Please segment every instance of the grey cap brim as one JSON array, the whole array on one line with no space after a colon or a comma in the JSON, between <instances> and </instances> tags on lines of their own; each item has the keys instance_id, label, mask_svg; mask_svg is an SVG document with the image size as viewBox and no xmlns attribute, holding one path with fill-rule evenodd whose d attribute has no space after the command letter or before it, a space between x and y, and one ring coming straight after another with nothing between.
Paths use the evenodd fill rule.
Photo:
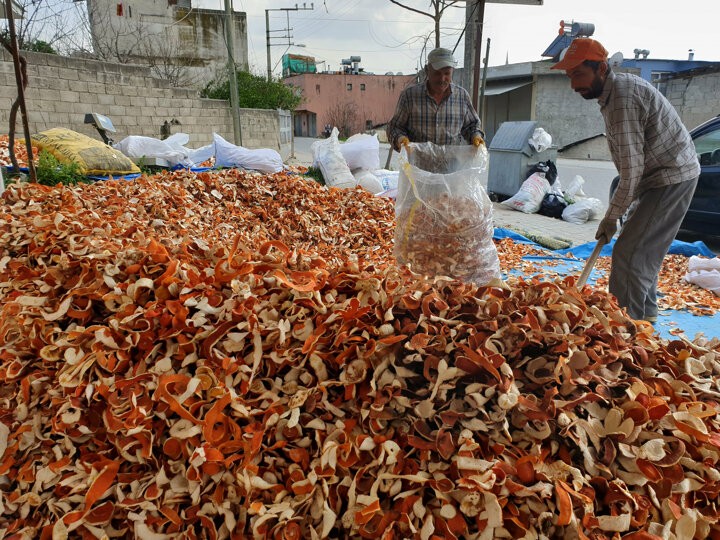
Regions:
<instances>
[{"instance_id":1,"label":"grey cap brim","mask_svg":"<svg viewBox=\"0 0 720 540\"><path fill-rule=\"evenodd\" d=\"M455 62L453 62L445 60L440 60L430 63L430 64L433 69L438 70L448 67L455 67Z\"/></svg>"}]
</instances>

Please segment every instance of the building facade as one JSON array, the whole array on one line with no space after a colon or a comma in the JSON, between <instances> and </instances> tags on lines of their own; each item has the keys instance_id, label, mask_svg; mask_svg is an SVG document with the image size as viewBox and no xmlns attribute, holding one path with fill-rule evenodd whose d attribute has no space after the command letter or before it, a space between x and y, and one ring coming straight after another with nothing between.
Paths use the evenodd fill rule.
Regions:
<instances>
[{"instance_id":1,"label":"building facade","mask_svg":"<svg viewBox=\"0 0 720 540\"><path fill-rule=\"evenodd\" d=\"M579 141L587 141L573 149L573 156L595 159L610 159L606 145L599 144L595 138L604 134L604 122L596 100L585 100L573 91L564 72L551 69L554 60L543 61L506 65L489 68L483 97L481 115L487 139L491 144L492 138L501 124L508 121L535 120L553 137L553 144L562 149L566 146L576 146ZM676 108L687 128L691 129L703 121L720 113L717 95L717 74L720 69L720 63L683 60L629 59L612 68L616 71L632 73L648 80L662 92Z\"/></svg>"},{"instance_id":2,"label":"building facade","mask_svg":"<svg viewBox=\"0 0 720 540\"><path fill-rule=\"evenodd\" d=\"M195 8L189 0L86 0L94 52L97 58L114 62L150 65L156 75L180 86L202 86L214 78L218 70L227 65L228 53L223 22L226 16L224 11ZM233 57L239 69L248 70L247 24L246 13L234 12L232 16L234 36Z\"/></svg>"},{"instance_id":3,"label":"building facade","mask_svg":"<svg viewBox=\"0 0 720 540\"><path fill-rule=\"evenodd\" d=\"M392 118L400 94L403 89L416 81L416 75L379 75L360 73L327 72L299 74L285 78L284 83L297 89L304 96L300 105L295 111L294 136L313 137L319 136L327 125L338 127L342 135L347 136L376 128L385 124Z\"/></svg>"}]
</instances>

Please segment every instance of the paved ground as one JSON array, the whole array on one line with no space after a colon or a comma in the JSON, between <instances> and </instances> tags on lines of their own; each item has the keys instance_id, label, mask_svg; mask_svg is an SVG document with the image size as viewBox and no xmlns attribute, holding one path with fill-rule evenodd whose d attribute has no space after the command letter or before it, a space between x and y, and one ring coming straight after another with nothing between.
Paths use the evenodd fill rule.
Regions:
<instances>
[{"instance_id":1,"label":"paved ground","mask_svg":"<svg viewBox=\"0 0 720 540\"><path fill-rule=\"evenodd\" d=\"M594 236L599 222L596 220L580 225L536 214L526 214L510 209L503 205L494 202L494 218L496 226L526 231L536 236L555 238L569 241L573 246L595 241ZM580 175L585 181L583 189L587 196L599 199L607 206L610 184L617 173L613 163L609 161L578 160L558 159L556 164L558 169L558 177L562 185L567 186L576 175ZM289 159L288 163L310 166L312 162L311 144L320 139L308 138L295 138L295 157ZM720 236L702 236L681 231L677 239L689 242L701 240L712 250L720 256ZM393 152L388 163L389 145L381 142L379 152L380 168L398 169L398 154ZM483 186L487 187L487 170L482 177Z\"/></svg>"}]
</instances>

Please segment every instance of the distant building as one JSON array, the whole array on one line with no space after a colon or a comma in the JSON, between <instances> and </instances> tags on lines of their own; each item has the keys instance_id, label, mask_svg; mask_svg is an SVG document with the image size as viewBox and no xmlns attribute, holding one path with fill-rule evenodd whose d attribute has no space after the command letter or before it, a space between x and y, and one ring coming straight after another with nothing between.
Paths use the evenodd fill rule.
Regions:
<instances>
[{"instance_id":1,"label":"distant building","mask_svg":"<svg viewBox=\"0 0 720 540\"><path fill-rule=\"evenodd\" d=\"M566 26L569 33L559 34L543 54L548 60L488 67L481 108L484 131L490 144L501 123L508 121L534 120L553 136L553 142L560 150L572 148L573 157L608 159L610 155L605 144L598 144L597 137L604 138L604 123L596 100L584 100L571 89L565 72L550 69L559 59L560 54L576 35L591 35L595 25L569 22ZM648 57L650 52L644 49L635 49L634 58L622 59L617 56L611 60L616 71L633 73L649 81L668 97L690 130L705 119L718 114L717 93L713 91L720 67L720 62L695 61L691 51L687 60L652 59ZM704 90L695 96L692 108L684 106L678 96L678 78L684 78L689 89L688 78L695 79L695 86Z\"/></svg>"},{"instance_id":2,"label":"distant building","mask_svg":"<svg viewBox=\"0 0 720 540\"><path fill-rule=\"evenodd\" d=\"M415 75L392 74L380 75L366 73L359 67L360 57L352 57L342 63L342 71L312 72L309 68L307 73L291 73L284 79L284 83L294 87L302 93L303 100L294 113L294 136L313 137L319 136L327 124L337 127L342 133L344 128L345 136L376 129L381 138L385 136L383 126L392 118L401 91L407 86L417 81Z\"/></svg>"},{"instance_id":3,"label":"distant building","mask_svg":"<svg viewBox=\"0 0 720 540\"><path fill-rule=\"evenodd\" d=\"M298 74L309 73L317 73L317 67L315 58L309 56L293 54L284 54L282 58L282 73L283 77L286 77Z\"/></svg>"},{"instance_id":4,"label":"distant building","mask_svg":"<svg viewBox=\"0 0 720 540\"><path fill-rule=\"evenodd\" d=\"M217 71L227 65L228 53L224 30L225 11L194 8L189 0L86 0L93 48L97 58L110 61L151 65L162 78L172 78L174 73L180 74L196 86L201 86L214 77ZM246 13L234 12L232 16L234 27L234 60L239 69L248 70L247 26ZM174 67L182 67L182 73L177 71Z\"/></svg>"}]
</instances>

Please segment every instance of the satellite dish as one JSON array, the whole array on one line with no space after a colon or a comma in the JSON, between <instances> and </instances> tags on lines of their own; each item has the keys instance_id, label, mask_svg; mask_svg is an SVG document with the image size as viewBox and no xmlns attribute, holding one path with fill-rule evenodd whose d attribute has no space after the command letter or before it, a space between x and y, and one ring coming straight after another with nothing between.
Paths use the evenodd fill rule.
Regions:
<instances>
[{"instance_id":1,"label":"satellite dish","mask_svg":"<svg viewBox=\"0 0 720 540\"><path fill-rule=\"evenodd\" d=\"M608 60L608 64L612 67L619 67L622 65L624 58L623 59L623 54L620 52L615 52Z\"/></svg>"}]
</instances>

